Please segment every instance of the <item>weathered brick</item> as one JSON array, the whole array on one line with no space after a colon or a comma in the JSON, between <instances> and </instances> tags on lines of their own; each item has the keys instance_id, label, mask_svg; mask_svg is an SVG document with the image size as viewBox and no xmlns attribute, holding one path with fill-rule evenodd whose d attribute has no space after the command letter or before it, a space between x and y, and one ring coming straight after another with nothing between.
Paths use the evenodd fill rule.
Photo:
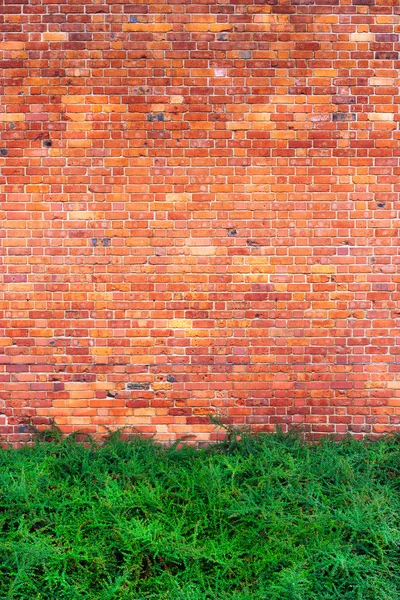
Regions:
<instances>
[{"instance_id":1,"label":"weathered brick","mask_svg":"<svg viewBox=\"0 0 400 600\"><path fill-rule=\"evenodd\" d=\"M368 119L371 121L393 121L394 119L394 113L386 112L378 112L374 113L368 113Z\"/></svg>"},{"instance_id":2,"label":"weathered brick","mask_svg":"<svg viewBox=\"0 0 400 600\"><path fill-rule=\"evenodd\" d=\"M99 4L40 0L33 3L8 1L1 6L0 85L0 277L1 283L0 428L11 442L28 436L22 420L28 417L43 427L52 417L65 433L80 429L103 434L108 427L133 427L164 440L189 433L202 442L219 437L207 415L218 410L233 424L271 430L276 426L305 425L311 434L380 434L400 426L398 205L400 201L398 153L399 91L398 9L395 0L274 0L234 7L224 2L135 4L105 0Z\"/></svg>"},{"instance_id":3,"label":"weathered brick","mask_svg":"<svg viewBox=\"0 0 400 600\"><path fill-rule=\"evenodd\" d=\"M375 38L374 33L368 32L355 32L350 34L350 41L359 42L373 42Z\"/></svg>"},{"instance_id":4,"label":"weathered brick","mask_svg":"<svg viewBox=\"0 0 400 600\"><path fill-rule=\"evenodd\" d=\"M385 77L370 77L368 81L369 85L374 86L391 86L395 83L393 78Z\"/></svg>"}]
</instances>

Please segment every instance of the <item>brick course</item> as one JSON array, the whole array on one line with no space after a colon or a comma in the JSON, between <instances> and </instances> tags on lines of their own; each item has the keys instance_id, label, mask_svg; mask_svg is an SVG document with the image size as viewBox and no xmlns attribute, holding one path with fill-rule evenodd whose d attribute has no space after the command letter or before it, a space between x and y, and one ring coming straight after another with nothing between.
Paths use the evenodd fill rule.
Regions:
<instances>
[{"instance_id":1,"label":"brick course","mask_svg":"<svg viewBox=\"0 0 400 600\"><path fill-rule=\"evenodd\" d=\"M400 417L399 201L400 8L398 0L303 0L160 2L5 0L0 6L0 277L0 435L15 443L27 438L26 422L42 427L52 419L65 431L104 432L106 427L134 427L165 440L192 433L200 442L216 438L207 414L216 411L235 424L270 430L276 425L304 424L315 436L328 433L379 434L398 428Z\"/></svg>"}]
</instances>

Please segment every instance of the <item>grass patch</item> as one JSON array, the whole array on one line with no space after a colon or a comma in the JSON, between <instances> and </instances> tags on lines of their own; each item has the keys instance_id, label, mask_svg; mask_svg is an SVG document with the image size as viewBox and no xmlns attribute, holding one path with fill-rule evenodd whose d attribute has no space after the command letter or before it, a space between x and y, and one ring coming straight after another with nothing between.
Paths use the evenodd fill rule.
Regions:
<instances>
[{"instance_id":1,"label":"grass patch","mask_svg":"<svg viewBox=\"0 0 400 600\"><path fill-rule=\"evenodd\" d=\"M338 443L326 438L317 444L306 444L296 434L243 435L240 440L231 434L224 443L206 448L168 448L138 437L125 442L117 433L101 446L92 441L85 446L71 437L53 442L41 441L32 447L0 450L0 597L9 600L267 600L395 600L400 598L400 477L400 438L392 435L369 444L347 439Z\"/></svg>"}]
</instances>

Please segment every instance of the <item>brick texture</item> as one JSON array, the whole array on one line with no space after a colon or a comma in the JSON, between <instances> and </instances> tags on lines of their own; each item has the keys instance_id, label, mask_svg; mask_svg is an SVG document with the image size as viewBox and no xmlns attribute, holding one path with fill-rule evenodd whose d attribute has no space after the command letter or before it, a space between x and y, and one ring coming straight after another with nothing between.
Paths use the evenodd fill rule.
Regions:
<instances>
[{"instance_id":1,"label":"brick texture","mask_svg":"<svg viewBox=\"0 0 400 600\"><path fill-rule=\"evenodd\" d=\"M215 440L216 432L206 416L215 411L232 423L262 429L301 424L317 435L329 433L378 434L398 428L400 418L399 161L400 8L398 0L271 0L122 2L118 0L4 0L0 6L0 375L0 435L16 443L26 438L28 421L40 427L53 419L66 433L81 429L95 433L126 425L165 440L191 433L199 441Z\"/></svg>"}]
</instances>

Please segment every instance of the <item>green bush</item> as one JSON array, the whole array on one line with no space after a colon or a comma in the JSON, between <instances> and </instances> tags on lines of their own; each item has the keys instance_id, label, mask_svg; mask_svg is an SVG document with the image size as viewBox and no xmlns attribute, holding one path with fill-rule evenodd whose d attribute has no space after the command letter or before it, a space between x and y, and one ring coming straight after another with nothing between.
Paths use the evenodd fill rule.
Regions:
<instances>
[{"instance_id":1,"label":"green bush","mask_svg":"<svg viewBox=\"0 0 400 600\"><path fill-rule=\"evenodd\" d=\"M34 446L0 450L0 597L9 600L209 600L395 600L400 598L399 572L400 568L400 439L394 435L369 443L347 439L337 442L327 438L316 444L304 443L297 434L252 435L231 430L224 443L201 449L185 446L167 448L140 437L124 440L120 434L111 435L104 444L78 442L74 437L42 436Z\"/></svg>"}]
</instances>

